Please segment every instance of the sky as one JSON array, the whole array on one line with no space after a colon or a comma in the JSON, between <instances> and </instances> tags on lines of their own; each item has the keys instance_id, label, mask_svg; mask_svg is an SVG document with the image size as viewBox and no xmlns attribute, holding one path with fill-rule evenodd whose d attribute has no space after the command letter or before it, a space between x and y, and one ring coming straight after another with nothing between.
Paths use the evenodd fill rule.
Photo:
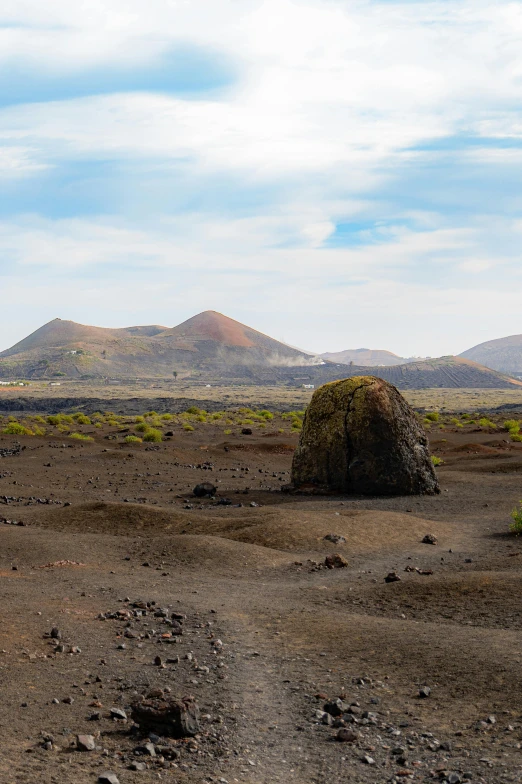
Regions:
<instances>
[{"instance_id":1,"label":"sky","mask_svg":"<svg viewBox=\"0 0 522 784\"><path fill-rule=\"evenodd\" d=\"M54 317L107 327L154 323L172 326L204 310L216 310L285 342L316 352L368 347L410 356L457 354L482 341L522 332L521 294L522 274L522 2L459 0L111 0L4 0L0 8L0 349L4 349Z\"/></svg>"}]
</instances>

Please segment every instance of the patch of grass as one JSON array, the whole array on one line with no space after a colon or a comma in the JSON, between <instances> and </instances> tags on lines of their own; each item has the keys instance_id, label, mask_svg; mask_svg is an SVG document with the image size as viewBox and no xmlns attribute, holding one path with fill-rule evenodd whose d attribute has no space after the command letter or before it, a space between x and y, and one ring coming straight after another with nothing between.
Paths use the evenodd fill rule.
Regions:
<instances>
[{"instance_id":1,"label":"patch of grass","mask_svg":"<svg viewBox=\"0 0 522 784\"><path fill-rule=\"evenodd\" d=\"M512 510L511 515L513 521L510 526L510 530L512 534L518 535L522 534L522 501L520 501L518 507L516 507Z\"/></svg>"},{"instance_id":2,"label":"patch of grass","mask_svg":"<svg viewBox=\"0 0 522 784\"><path fill-rule=\"evenodd\" d=\"M194 427L188 423L187 423L183 425L184 432L185 431L190 432L194 431Z\"/></svg>"},{"instance_id":3,"label":"patch of grass","mask_svg":"<svg viewBox=\"0 0 522 784\"><path fill-rule=\"evenodd\" d=\"M162 442L163 437L161 432L157 429L151 428L144 434L143 441L148 442L158 443Z\"/></svg>"},{"instance_id":4,"label":"patch of grass","mask_svg":"<svg viewBox=\"0 0 522 784\"><path fill-rule=\"evenodd\" d=\"M442 459L436 456L432 455L431 458L432 463L434 467L436 467L443 464L444 462Z\"/></svg>"},{"instance_id":5,"label":"patch of grass","mask_svg":"<svg viewBox=\"0 0 522 784\"><path fill-rule=\"evenodd\" d=\"M231 429L227 429L225 430L224 431L224 435L229 435L233 432L232 431Z\"/></svg>"},{"instance_id":6,"label":"patch of grass","mask_svg":"<svg viewBox=\"0 0 522 784\"><path fill-rule=\"evenodd\" d=\"M141 422L137 424L135 428L137 432L141 432L144 433L148 431L149 430L149 426L146 422Z\"/></svg>"},{"instance_id":7,"label":"patch of grass","mask_svg":"<svg viewBox=\"0 0 522 784\"><path fill-rule=\"evenodd\" d=\"M75 415L74 418L79 425L91 425L92 423L90 418L85 415L80 413Z\"/></svg>"},{"instance_id":8,"label":"patch of grass","mask_svg":"<svg viewBox=\"0 0 522 784\"><path fill-rule=\"evenodd\" d=\"M437 412L429 412L425 415L425 419L426 419L431 422L438 422L439 420L439 413Z\"/></svg>"},{"instance_id":9,"label":"patch of grass","mask_svg":"<svg viewBox=\"0 0 522 784\"><path fill-rule=\"evenodd\" d=\"M484 427L492 428L496 428L496 424L486 417L481 417L478 422L479 426Z\"/></svg>"},{"instance_id":10,"label":"patch of grass","mask_svg":"<svg viewBox=\"0 0 522 784\"><path fill-rule=\"evenodd\" d=\"M35 434L32 430L26 427L20 423L11 421L7 425L2 432L8 435L19 435L34 436Z\"/></svg>"},{"instance_id":11,"label":"patch of grass","mask_svg":"<svg viewBox=\"0 0 522 784\"><path fill-rule=\"evenodd\" d=\"M134 435L129 435L124 438L125 443L130 444L137 444L142 443L142 439L141 438Z\"/></svg>"},{"instance_id":12,"label":"patch of grass","mask_svg":"<svg viewBox=\"0 0 522 784\"><path fill-rule=\"evenodd\" d=\"M81 441L88 442L93 442L94 440L93 438L84 434L76 432L70 434L70 438Z\"/></svg>"},{"instance_id":13,"label":"patch of grass","mask_svg":"<svg viewBox=\"0 0 522 784\"><path fill-rule=\"evenodd\" d=\"M518 433L511 433L510 438L511 441L514 442L522 442L522 435Z\"/></svg>"}]
</instances>

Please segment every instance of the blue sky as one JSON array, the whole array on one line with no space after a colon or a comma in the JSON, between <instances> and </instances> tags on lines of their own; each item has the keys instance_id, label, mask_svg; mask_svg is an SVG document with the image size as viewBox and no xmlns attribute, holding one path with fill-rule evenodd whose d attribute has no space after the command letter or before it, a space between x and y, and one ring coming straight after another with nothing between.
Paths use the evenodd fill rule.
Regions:
<instances>
[{"instance_id":1,"label":"blue sky","mask_svg":"<svg viewBox=\"0 0 522 784\"><path fill-rule=\"evenodd\" d=\"M501 1L249 0L96 0L76 4L63 0L6 0L0 12L0 350L56 316L104 326L156 323L173 325L204 309L218 310L285 341L317 352L361 347L386 348L404 356L457 353L484 340L521 332L522 146L522 3Z\"/></svg>"}]
</instances>

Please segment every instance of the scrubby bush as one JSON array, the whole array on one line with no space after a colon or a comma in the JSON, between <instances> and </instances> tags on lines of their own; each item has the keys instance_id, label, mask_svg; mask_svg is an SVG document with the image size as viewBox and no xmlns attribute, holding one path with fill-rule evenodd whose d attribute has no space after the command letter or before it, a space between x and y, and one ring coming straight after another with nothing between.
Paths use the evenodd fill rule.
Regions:
<instances>
[{"instance_id":1,"label":"scrubby bush","mask_svg":"<svg viewBox=\"0 0 522 784\"><path fill-rule=\"evenodd\" d=\"M509 432L515 434L519 432L520 428L520 423L516 420L507 420L503 423L503 427Z\"/></svg>"},{"instance_id":2,"label":"scrubby bush","mask_svg":"<svg viewBox=\"0 0 522 784\"><path fill-rule=\"evenodd\" d=\"M434 467L436 467L442 464L443 464L444 461L440 458L436 456L432 455L431 458L432 463Z\"/></svg>"},{"instance_id":3,"label":"scrubby bush","mask_svg":"<svg viewBox=\"0 0 522 784\"><path fill-rule=\"evenodd\" d=\"M194 427L188 423L186 423L182 426L185 431L190 432L194 431Z\"/></svg>"},{"instance_id":4,"label":"scrubby bush","mask_svg":"<svg viewBox=\"0 0 522 784\"><path fill-rule=\"evenodd\" d=\"M161 415L161 420L166 421L170 421L173 419L173 415L169 413L164 413L166 414Z\"/></svg>"},{"instance_id":5,"label":"scrubby bush","mask_svg":"<svg viewBox=\"0 0 522 784\"><path fill-rule=\"evenodd\" d=\"M439 413L437 412L429 412L425 415L425 419L426 419L431 422L438 422L439 420Z\"/></svg>"},{"instance_id":6,"label":"scrubby bush","mask_svg":"<svg viewBox=\"0 0 522 784\"><path fill-rule=\"evenodd\" d=\"M144 414L144 417L156 417L158 416L157 412L153 411L149 411Z\"/></svg>"},{"instance_id":7,"label":"scrubby bush","mask_svg":"<svg viewBox=\"0 0 522 784\"><path fill-rule=\"evenodd\" d=\"M514 442L522 442L522 435L518 433L511 433L510 436L510 440Z\"/></svg>"},{"instance_id":8,"label":"scrubby bush","mask_svg":"<svg viewBox=\"0 0 522 784\"><path fill-rule=\"evenodd\" d=\"M141 422L136 425L135 430L138 432L146 433L149 428L149 426L146 422Z\"/></svg>"},{"instance_id":9,"label":"scrubby bush","mask_svg":"<svg viewBox=\"0 0 522 784\"><path fill-rule=\"evenodd\" d=\"M199 408L195 406L192 406L187 409L186 413L190 414L195 415L202 413L200 409Z\"/></svg>"},{"instance_id":10,"label":"scrubby bush","mask_svg":"<svg viewBox=\"0 0 522 784\"><path fill-rule=\"evenodd\" d=\"M143 441L148 442L158 443L162 441L162 434L158 429L151 428L144 434Z\"/></svg>"},{"instance_id":11,"label":"scrubby bush","mask_svg":"<svg viewBox=\"0 0 522 784\"><path fill-rule=\"evenodd\" d=\"M70 438L81 441L90 442L94 440L93 438L84 434L76 432L75 432L71 434L70 433Z\"/></svg>"},{"instance_id":12,"label":"scrubby bush","mask_svg":"<svg viewBox=\"0 0 522 784\"><path fill-rule=\"evenodd\" d=\"M510 531L515 534L518 535L522 534L522 501L520 501L519 506L514 508L511 513L511 516L513 521L510 526Z\"/></svg>"},{"instance_id":13,"label":"scrubby bush","mask_svg":"<svg viewBox=\"0 0 522 784\"><path fill-rule=\"evenodd\" d=\"M90 418L85 415L80 413L80 414L75 415L74 418L79 425L91 425L92 423Z\"/></svg>"},{"instance_id":14,"label":"scrubby bush","mask_svg":"<svg viewBox=\"0 0 522 784\"><path fill-rule=\"evenodd\" d=\"M20 423L11 421L7 425L5 429L4 427L3 433L9 435L22 435L33 436L34 432Z\"/></svg>"},{"instance_id":15,"label":"scrubby bush","mask_svg":"<svg viewBox=\"0 0 522 784\"><path fill-rule=\"evenodd\" d=\"M130 444L135 444L142 443L142 439L134 435L129 435L124 438L125 443Z\"/></svg>"},{"instance_id":16,"label":"scrubby bush","mask_svg":"<svg viewBox=\"0 0 522 784\"><path fill-rule=\"evenodd\" d=\"M232 431L231 429L227 429L225 430L224 431L224 435L229 435L233 432Z\"/></svg>"},{"instance_id":17,"label":"scrubby bush","mask_svg":"<svg viewBox=\"0 0 522 784\"><path fill-rule=\"evenodd\" d=\"M259 416L263 418L268 421L271 421L274 417L274 416L270 411L266 410L262 410L258 412Z\"/></svg>"},{"instance_id":18,"label":"scrubby bush","mask_svg":"<svg viewBox=\"0 0 522 784\"><path fill-rule=\"evenodd\" d=\"M196 421L201 422L206 422L207 420L206 416L202 413L196 416Z\"/></svg>"}]
</instances>

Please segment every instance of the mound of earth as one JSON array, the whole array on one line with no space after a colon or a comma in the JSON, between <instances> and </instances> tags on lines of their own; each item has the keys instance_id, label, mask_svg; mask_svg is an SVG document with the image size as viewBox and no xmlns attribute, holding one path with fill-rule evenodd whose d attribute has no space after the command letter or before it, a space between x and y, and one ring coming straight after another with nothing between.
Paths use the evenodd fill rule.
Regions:
<instances>
[{"instance_id":1,"label":"mound of earth","mask_svg":"<svg viewBox=\"0 0 522 784\"><path fill-rule=\"evenodd\" d=\"M477 362L485 366L504 373L522 375L522 334L517 334L506 337L488 341L477 345L463 352L460 357Z\"/></svg>"}]
</instances>

